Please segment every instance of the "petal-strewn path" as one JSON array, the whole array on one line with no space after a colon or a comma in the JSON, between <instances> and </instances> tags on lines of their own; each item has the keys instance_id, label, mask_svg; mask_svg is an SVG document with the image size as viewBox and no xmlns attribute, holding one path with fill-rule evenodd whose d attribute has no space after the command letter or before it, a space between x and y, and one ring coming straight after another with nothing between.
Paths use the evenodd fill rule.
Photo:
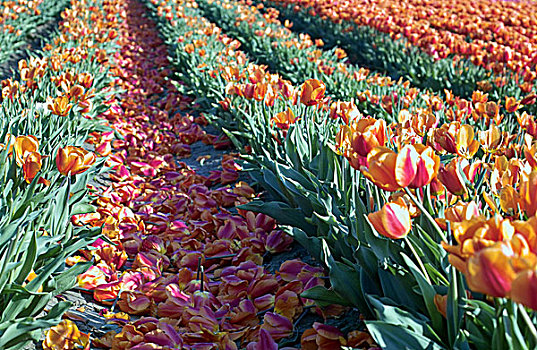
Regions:
<instances>
[{"instance_id":1,"label":"petal-strewn path","mask_svg":"<svg viewBox=\"0 0 537 350\"><path fill-rule=\"evenodd\" d=\"M203 131L204 118L188 114L195 107L190 99L180 96L167 78L172 75L167 58L167 48L159 37L153 22L145 16L147 9L137 1L124 1L125 19L118 41L120 48L114 56L111 72L115 78L114 87L125 92L109 101L110 109L102 115L123 139L112 141L112 133L96 134L92 141L100 150L112 149L108 165L114 168L107 188L102 190L98 200L98 214L80 215L73 221L80 224L104 225L104 233L115 245L100 240L94 244L95 250L85 252L78 260L94 259L97 264L79 278L79 286L93 291L94 298L114 310L105 316L123 325L121 332L110 332L92 345L117 349L238 349L277 349L276 341L292 335L293 323L313 304L297 296L305 289L324 283L322 270L294 259L284 262L277 273L269 273L263 266L263 256L285 250L293 240L277 228L274 220L260 214L230 209L255 197L253 189L243 182L237 182L239 168L231 154L222 155L221 170L213 170L209 176L201 176L179 159L190 156L190 144L201 141L221 148L221 141ZM330 327L318 324L318 331L338 338L342 334Z\"/></svg>"}]
</instances>

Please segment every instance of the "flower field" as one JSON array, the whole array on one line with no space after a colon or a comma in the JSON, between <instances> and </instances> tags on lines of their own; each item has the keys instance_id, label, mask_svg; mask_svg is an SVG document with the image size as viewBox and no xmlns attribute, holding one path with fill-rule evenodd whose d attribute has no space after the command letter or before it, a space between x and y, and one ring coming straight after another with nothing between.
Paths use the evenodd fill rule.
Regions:
<instances>
[{"instance_id":1,"label":"flower field","mask_svg":"<svg viewBox=\"0 0 537 350\"><path fill-rule=\"evenodd\" d=\"M42 37L45 46L24 58L2 84L0 132L0 349L249 349L535 349L537 345L537 155L535 18L532 3L488 0L464 1L152 0L14 1L0 2L0 61L22 52L41 25L59 18L58 29ZM85 305L68 299L76 293ZM98 310L96 326L90 311Z\"/></svg>"}]
</instances>

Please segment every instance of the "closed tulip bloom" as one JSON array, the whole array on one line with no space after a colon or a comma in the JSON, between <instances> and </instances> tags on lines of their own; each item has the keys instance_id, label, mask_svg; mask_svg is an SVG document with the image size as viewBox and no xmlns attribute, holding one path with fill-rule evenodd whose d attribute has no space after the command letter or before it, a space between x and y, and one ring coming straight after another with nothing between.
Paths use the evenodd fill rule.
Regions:
<instances>
[{"instance_id":1,"label":"closed tulip bloom","mask_svg":"<svg viewBox=\"0 0 537 350\"><path fill-rule=\"evenodd\" d=\"M516 273L513 267L512 260L516 258L508 245L499 243L498 245L488 248L482 250L468 260L467 273L467 281L470 288L474 291L497 297L503 297L507 295L511 289L512 283L516 277Z\"/></svg>"},{"instance_id":2,"label":"closed tulip bloom","mask_svg":"<svg viewBox=\"0 0 537 350\"><path fill-rule=\"evenodd\" d=\"M18 166L22 166L27 155L33 152L37 152L39 146L39 142L36 137L32 135L26 136L20 136L16 138L13 147L14 149L16 162Z\"/></svg>"},{"instance_id":3,"label":"closed tulip bloom","mask_svg":"<svg viewBox=\"0 0 537 350\"><path fill-rule=\"evenodd\" d=\"M400 239L406 236L410 232L411 226L411 217L408 209L402 198L397 198L395 201L387 203L382 207L382 209L376 212L368 214L368 219L378 233L388 238L395 239Z\"/></svg>"},{"instance_id":4,"label":"closed tulip bloom","mask_svg":"<svg viewBox=\"0 0 537 350\"><path fill-rule=\"evenodd\" d=\"M302 86L300 98L301 103L307 106L311 106L316 105L323 99L325 92L326 88L324 83L318 80L314 79L307 79Z\"/></svg>"},{"instance_id":5,"label":"closed tulip bloom","mask_svg":"<svg viewBox=\"0 0 537 350\"><path fill-rule=\"evenodd\" d=\"M384 147L376 147L367 155L367 167L363 166L362 165L361 170L365 177L367 178L377 186L382 189L388 191L395 191L401 188L401 187L396 180L395 170L397 159L397 154L393 151Z\"/></svg>"},{"instance_id":6,"label":"closed tulip bloom","mask_svg":"<svg viewBox=\"0 0 537 350\"><path fill-rule=\"evenodd\" d=\"M397 181L401 187L419 188L428 184L437 176L440 165L440 158L437 156L432 148L421 144L404 146L397 156L396 168L395 172Z\"/></svg>"},{"instance_id":7,"label":"closed tulip bloom","mask_svg":"<svg viewBox=\"0 0 537 350\"><path fill-rule=\"evenodd\" d=\"M532 171L527 180L522 182L519 189L520 195L520 203L522 208L526 213L528 217L535 215L537 211L537 171Z\"/></svg>"},{"instance_id":8,"label":"closed tulip bloom","mask_svg":"<svg viewBox=\"0 0 537 350\"><path fill-rule=\"evenodd\" d=\"M505 106L505 108L509 113L513 113L517 111L520 105L520 101L517 101L516 98L512 97L506 97Z\"/></svg>"},{"instance_id":9,"label":"closed tulip bloom","mask_svg":"<svg viewBox=\"0 0 537 350\"><path fill-rule=\"evenodd\" d=\"M37 152L31 152L26 154L27 155L23 164L23 169L24 177L27 183L30 183L41 169L42 165L42 156Z\"/></svg>"},{"instance_id":10,"label":"closed tulip bloom","mask_svg":"<svg viewBox=\"0 0 537 350\"><path fill-rule=\"evenodd\" d=\"M57 167L61 174L66 175L70 173L73 175L79 174L85 171L95 163L96 158L93 153L83 149L83 148L71 146L67 146L67 147L59 149L56 158L56 163Z\"/></svg>"},{"instance_id":11,"label":"closed tulip bloom","mask_svg":"<svg viewBox=\"0 0 537 350\"><path fill-rule=\"evenodd\" d=\"M456 158L446 165L440 168L438 174L438 178L447 189L450 193L457 195L467 195L467 189L459 169L461 161L462 159Z\"/></svg>"},{"instance_id":12,"label":"closed tulip bloom","mask_svg":"<svg viewBox=\"0 0 537 350\"><path fill-rule=\"evenodd\" d=\"M537 272L535 269L531 269L520 272L512 283L511 287L511 291L510 295L513 301L520 303L534 310L537 310Z\"/></svg>"}]
</instances>

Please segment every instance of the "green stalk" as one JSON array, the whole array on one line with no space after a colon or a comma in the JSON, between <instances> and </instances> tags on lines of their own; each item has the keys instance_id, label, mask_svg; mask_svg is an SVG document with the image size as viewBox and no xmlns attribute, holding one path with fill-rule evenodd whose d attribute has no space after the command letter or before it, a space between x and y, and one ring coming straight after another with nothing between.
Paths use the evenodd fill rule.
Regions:
<instances>
[{"instance_id":1,"label":"green stalk","mask_svg":"<svg viewBox=\"0 0 537 350\"><path fill-rule=\"evenodd\" d=\"M537 330L525 308L522 304L518 304L519 311L521 314L535 343L536 345L537 343Z\"/></svg>"},{"instance_id":2,"label":"green stalk","mask_svg":"<svg viewBox=\"0 0 537 350\"><path fill-rule=\"evenodd\" d=\"M412 253L415 257L421 270L426 280L429 284L429 285L433 285L430 279L427 271L422 261L410 240L409 240L407 236L405 236L404 239L405 241L408 245Z\"/></svg>"},{"instance_id":3,"label":"green stalk","mask_svg":"<svg viewBox=\"0 0 537 350\"><path fill-rule=\"evenodd\" d=\"M407 194L420 210L426 217L444 242L448 243L445 235L441 228L438 225L434 219L431 215L425 208L422 204L411 192L406 186L404 190L406 194Z\"/></svg>"}]
</instances>

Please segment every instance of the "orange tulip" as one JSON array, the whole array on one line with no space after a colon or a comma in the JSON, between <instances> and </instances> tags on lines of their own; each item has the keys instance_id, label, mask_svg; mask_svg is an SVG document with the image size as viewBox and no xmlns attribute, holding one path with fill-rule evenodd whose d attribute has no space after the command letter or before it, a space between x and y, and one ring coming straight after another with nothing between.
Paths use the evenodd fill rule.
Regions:
<instances>
[{"instance_id":1,"label":"orange tulip","mask_svg":"<svg viewBox=\"0 0 537 350\"><path fill-rule=\"evenodd\" d=\"M497 151L503 140L503 135L500 129L494 124L492 124L487 131L482 131L478 132L479 140L480 143L486 153L494 153Z\"/></svg>"},{"instance_id":2,"label":"orange tulip","mask_svg":"<svg viewBox=\"0 0 537 350\"><path fill-rule=\"evenodd\" d=\"M462 125L458 122L454 122L442 125L442 126L434 132L434 140L441 148L449 153L457 154L460 156L468 159L473 157L479 147L479 142L474 139L474 131L471 125Z\"/></svg>"},{"instance_id":3,"label":"orange tulip","mask_svg":"<svg viewBox=\"0 0 537 350\"><path fill-rule=\"evenodd\" d=\"M51 328L46 332L42 345L45 350L84 349L89 349L90 343L89 335L81 332L73 321L69 320L62 320L58 325Z\"/></svg>"},{"instance_id":4,"label":"orange tulip","mask_svg":"<svg viewBox=\"0 0 537 350\"><path fill-rule=\"evenodd\" d=\"M347 124L351 121L358 119L362 116L356 105L352 102L347 102L337 101L330 104L330 117L333 119L338 119L338 118L342 119L345 124Z\"/></svg>"},{"instance_id":5,"label":"orange tulip","mask_svg":"<svg viewBox=\"0 0 537 350\"><path fill-rule=\"evenodd\" d=\"M510 296L514 301L522 304L534 310L537 310L537 272L535 269L531 269L520 272L512 283Z\"/></svg>"},{"instance_id":6,"label":"orange tulip","mask_svg":"<svg viewBox=\"0 0 537 350\"><path fill-rule=\"evenodd\" d=\"M375 147L369 153L367 157L367 167L363 166L361 168L362 174L380 188L387 191L396 191L402 187L397 183L395 175L395 169L397 161L397 154L393 151L384 147Z\"/></svg>"},{"instance_id":7,"label":"orange tulip","mask_svg":"<svg viewBox=\"0 0 537 350\"><path fill-rule=\"evenodd\" d=\"M297 119L292 110L288 107L286 111L280 112L276 114L277 115L273 117L272 116L271 123L276 125L279 129L285 130L289 130L290 125L295 123Z\"/></svg>"},{"instance_id":8,"label":"orange tulip","mask_svg":"<svg viewBox=\"0 0 537 350\"><path fill-rule=\"evenodd\" d=\"M382 209L376 212L368 214L368 218L372 225L379 234L392 239L400 239L406 236L410 232L411 226L411 220L408 208L402 198L397 198L395 201L387 203L382 207Z\"/></svg>"},{"instance_id":9,"label":"orange tulip","mask_svg":"<svg viewBox=\"0 0 537 350\"><path fill-rule=\"evenodd\" d=\"M397 154L389 149L382 147L376 147L371 151L367 157L367 167L363 166L361 169L364 175L377 186L387 191L395 191L403 187L418 188L427 185L435 178L438 172L440 164L440 159L434 152L432 148L418 144L406 146Z\"/></svg>"},{"instance_id":10,"label":"orange tulip","mask_svg":"<svg viewBox=\"0 0 537 350\"><path fill-rule=\"evenodd\" d=\"M447 300L448 296L444 295L436 294L434 297L434 303L436 307L438 312L445 318L447 318Z\"/></svg>"},{"instance_id":11,"label":"orange tulip","mask_svg":"<svg viewBox=\"0 0 537 350\"><path fill-rule=\"evenodd\" d=\"M302 86L300 99L301 103L307 106L311 106L316 105L323 99L325 92L326 88L324 83L318 80L314 79L307 79Z\"/></svg>"},{"instance_id":12,"label":"orange tulip","mask_svg":"<svg viewBox=\"0 0 537 350\"><path fill-rule=\"evenodd\" d=\"M482 250L468 260L467 273L466 275L469 288L474 291L497 297L504 297L511 289L511 285L517 275L513 267L512 260L516 258L508 245L500 243L498 245Z\"/></svg>"},{"instance_id":13,"label":"orange tulip","mask_svg":"<svg viewBox=\"0 0 537 350\"><path fill-rule=\"evenodd\" d=\"M64 95L62 96L56 97L49 105L49 110L51 110L53 115L54 114L60 116L67 116L72 106L69 102L70 102L70 99L68 95Z\"/></svg>"},{"instance_id":14,"label":"orange tulip","mask_svg":"<svg viewBox=\"0 0 537 350\"><path fill-rule=\"evenodd\" d=\"M512 97L506 97L505 108L509 113L513 113L517 111L520 105L520 101L517 101L516 98Z\"/></svg>"},{"instance_id":15,"label":"orange tulip","mask_svg":"<svg viewBox=\"0 0 537 350\"><path fill-rule=\"evenodd\" d=\"M437 156L432 148L421 144L412 145L406 146L398 153L395 172L397 182L403 187L417 188L422 187L430 183L437 175L440 165L440 158Z\"/></svg>"},{"instance_id":16,"label":"orange tulip","mask_svg":"<svg viewBox=\"0 0 537 350\"><path fill-rule=\"evenodd\" d=\"M79 174L87 170L90 166L94 164L96 159L95 155L91 152L84 150L83 148L71 146L67 146L67 147L59 149L56 158L56 163L57 167L61 174L66 175L70 173L73 175Z\"/></svg>"},{"instance_id":17,"label":"orange tulip","mask_svg":"<svg viewBox=\"0 0 537 350\"><path fill-rule=\"evenodd\" d=\"M527 216L534 216L537 211L537 171L532 171L527 180L526 180L521 183L519 191L520 195L520 204L521 208L525 211Z\"/></svg>"},{"instance_id":18,"label":"orange tulip","mask_svg":"<svg viewBox=\"0 0 537 350\"><path fill-rule=\"evenodd\" d=\"M374 147L384 146L387 140L386 131L386 124L384 120L371 118L364 118L351 121L350 125L341 126L336 138L336 143L337 147L341 152L349 161L354 168L358 169L365 164L365 158Z\"/></svg>"},{"instance_id":19,"label":"orange tulip","mask_svg":"<svg viewBox=\"0 0 537 350\"><path fill-rule=\"evenodd\" d=\"M455 158L449 163L445 166L442 166L439 170L438 174L438 178L443 185L447 188L450 193L457 195L467 195L467 189L461 173L460 172L461 162L461 158Z\"/></svg>"},{"instance_id":20,"label":"orange tulip","mask_svg":"<svg viewBox=\"0 0 537 350\"><path fill-rule=\"evenodd\" d=\"M35 136L30 135L28 136L20 136L15 139L14 146L13 145L15 154L16 162L18 166L22 166L27 155L33 152L37 152L39 146L39 142Z\"/></svg>"},{"instance_id":21,"label":"orange tulip","mask_svg":"<svg viewBox=\"0 0 537 350\"><path fill-rule=\"evenodd\" d=\"M27 155L23 164L24 177L27 183L30 183L41 169L42 165L42 156L37 152L31 152L26 154Z\"/></svg>"}]
</instances>

